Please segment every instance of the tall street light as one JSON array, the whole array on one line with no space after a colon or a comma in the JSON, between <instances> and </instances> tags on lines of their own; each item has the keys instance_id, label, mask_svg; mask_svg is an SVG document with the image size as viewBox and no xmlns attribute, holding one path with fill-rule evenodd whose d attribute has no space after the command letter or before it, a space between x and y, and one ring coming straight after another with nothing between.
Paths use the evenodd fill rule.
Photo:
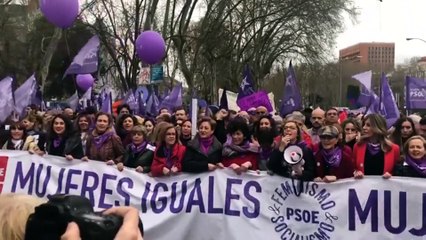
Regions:
<instances>
[{"instance_id":1,"label":"tall street light","mask_svg":"<svg viewBox=\"0 0 426 240\"><path fill-rule=\"evenodd\" d=\"M419 38L406 38L406 41L417 40L421 41L425 43L426 43L426 40Z\"/></svg>"}]
</instances>

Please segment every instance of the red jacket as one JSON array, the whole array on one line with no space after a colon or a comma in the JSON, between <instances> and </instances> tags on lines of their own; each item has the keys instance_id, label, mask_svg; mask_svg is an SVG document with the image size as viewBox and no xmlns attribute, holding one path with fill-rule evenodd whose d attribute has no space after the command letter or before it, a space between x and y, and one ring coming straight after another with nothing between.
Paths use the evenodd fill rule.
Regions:
<instances>
[{"instance_id":1,"label":"red jacket","mask_svg":"<svg viewBox=\"0 0 426 240\"><path fill-rule=\"evenodd\" d=\"M344 146L342 150L343 150L342 155L342 160L339 166L335 168L330 168L328 174L326 175L334 176L338 179L349 178L353 177L353 172L354 170L353 165L352 150L349 146ZM324 168L326 165L326 163L324 159L323 155L320 151L315 154L316 168L316 177L321 177L321 178L325 177L325 173Z\"/></svg>"},{"instance_id":2,"label":"red jacket","mask_svg":"<svg viewBox=\"0 0 426 240\"><path fill-rule=\"evenodd\" d=\"M248 161L251 162L252 166L250 169L251 170L258 170L258 159L259 155L258 153L248 152L234 157L228 158L223 158L222 161L222 165L223 163L224 167L228 167L234 163L240 165L241 165Z\"/></svg>"},{"instance_id":3,"label":"red jacket","mask_svg":"<svg viewBox=\"0 0 426 240\"><path fill-rule=\"evenodd\" d=\"M394 144L392 144L392 149L384 154L384 170L383 174L387 172L391 174L392 174L394 168L399 159L400 155L400 150L398 145ZM364 174L364 163L367 144L363 143L361 144L355 144L353 150L353 157L355 165L355 170L360 171Z\"/></svg>"},{"instance_id":4,"label":"red jacket","mask_svg":"<svg viewBox=\"0 0 426 240\"><path fill-rule=\"evenodd\" d=\"M164 154L163 150L164 146L160 145L160 147L156 148L156 149L151 167L151 173L153 177L163 176L163 168L166 167L166 162L167 160L165 155ZM171 159L173 163L173 166L177 167L179 172L183 171L182 170L182 160L184 156L186 149L186 147L180 144L175 144L172 152Z\"/></svg>"}]
</instances>

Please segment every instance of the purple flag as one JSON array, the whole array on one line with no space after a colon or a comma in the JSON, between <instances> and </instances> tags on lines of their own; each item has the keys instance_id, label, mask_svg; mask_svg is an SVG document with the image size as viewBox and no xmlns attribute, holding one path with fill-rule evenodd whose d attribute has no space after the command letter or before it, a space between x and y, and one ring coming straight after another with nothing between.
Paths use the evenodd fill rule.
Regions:
<instances>
[{"instance_id":1,"label":"purple flag","mask_svg":"<svg viewBox=\"0 0 426 240\"><path fill-rule=\"evenodd\" d=\"M78 92L76 91L71 97L66 100L66 102L70 107L71 108L72 108L75 112L78 106L79 102Z\"/></svg>"},{"instance_id":2,"label":"purple flag","mask_svg":"<svg viewBox=\"0 0 426 240\"><path fill-rule=\"evenodd\" d=\"M127 103L133 112L136 112L138 109L139 108L138 101L132 89L130 89L126 95L124 99L124 102Z\"/></svg>"},{"instance_id":3,"label":"purple flag","mask_svg":"<svg viewBox=\"0 0 426 240\"><path fill-rule=\"evenodd\" d=\"M64 76L71 74L86 74L96 72L98 68L98 52L100 44L99 38L95 35L88 41L74 58L73 61L65 72Z\"/></svg>"},{"instance_id":4,"label":"purple flag","mask_svg":"<svg viewBox=\"0 0 426 240\"><path fill-rule=\"evenodd\" d=\"M104 98L101 105L101 112L112 114L112 97L111 93L108 93L104 95Z\"/></svg>"},{"instance_id":5,"label":"purple flag","mask_svg":"<svg viewBox=\"0 0 426 240\"><path fill-rule=\"evenodd\" d=\"M297 85L295 72L291 62L291 60L287 71L287 76L284 91L280 108L280 113L282 117L284 117L288 114L294 111L300 110L303 108L302 103L302 98L299 89Z\"/></svg>"},{"instance_id":6,"label":"purple flag","mask_svg":"<svg viewBox=\"0 0 426 240\"><path fill-rule=\"evenodd\" d=\"M90 104L90 103L92 99L92 87L91 87L82 95L83 96L79 99L82 100L83 104L83 108L87 108L88 104Z\"/></svg>"},{"instance_id":7,"label":"purple flag","mask_svg":"<svg viewBox=\"0 0 426 240\"><path fill-rule=\"evenodd\" d=\"M146 116L146 111L144 99L143 100L143 95L141 94L139 94L138 99L138 109L137 114L139 114L141 116Z\"/></svg>"},{"instance_id":8,"label":"purple flag","mask_svg":"<svg viewBox=\"0 0 426 240\"><path fill-rule=\"evenodd\" d=\"M248 65L245 65L245 67L243 75L243 79L240 85L239 90L237 97L237 100L240 100L239 99L254 93L255 92L253 86L253 81L250 69Z\"/></svg>"},{"instance_id":9,"label":"purple flag","mask_svg":"<svg viewBox=\"0 0 426 240\"><path fill-rule=\"evenodd\" d=\"M237 99L237 104L240 108L240 109L244 111L248 111L249 108L263 106L267 108L268 112L273 112L273 108L269 99L267 92L263 91L259 91L257 92L252 94L248 96L246 96L238 100Z\"/></svg>"},{"instance_id":10,"label":"purple flag","mask_svg":"<svg viewBox=\"0 0 426 240\"><path fill-rule=\"evenodd\" d=\"M368 108L372 103L373 105L374 98L372 90L371 92L372 70L360 73L353 76L351 77L358 81L361 85L361 91L359 96L357 102L359 105L364 106Z\"/></svg>"},{"instance_id":11,"label":"purple flag","mask_svg":"<svg viewBox=\"0 0 426 240\"><path fill-rule=\"evenodd\" d=\"M383 73L382 72L381 81L381 100L382 98L381 114L386 117L387 127L389 128L395 123L400 116L400 113L394 97L393 93L391 89L387 78L385 74Z\"/></svg>"},{"instance_id":12,"label":"purple flag","mask_svg":"<svg viewBox=\"0 0 426 240\"><path fill-rule=\"evenodd\" d=\"M406 91L406 106L407 110L422 109L426 109L426 80L407 76L405 85Z\"/></svg>"},{"instance_id":13,"label":"purple flag","mask_svg":"<svg viewBox=\"0 0 426 240\"><path fill-rule=\"evenodd\" d=\"M158 98L153 90L150 95L146 104L146 109L147 113L154 117L156 117L158 115L159 107L159 102Z\"/></svg>"},{"instance_id":14,"label":"purple flag","mask_svg":"<svg viewBox=\"0 0 426 240\"><path fill-rule=\"evenodd\" d=\"M7 77L0 81L0 113L1 111L0 118L0 122L4 122L7 117L11 114L14 109L14 104L12 86L13 79L11 77Z\"/></svg>"},{"instance_id":15,"label":"purple flag","mask_svg":"<svg viewBox=\"0 0 426 240\"><path fill-rule=\"evenodd\" d=\"M20 86L16 89L14 93L15 105L14 111L19 115L21 115L25 112L25 108L31 104L33 98L37 92L37 86L35 76L34 74L29 78Z\"/></svg>"},{"instance_id":16,"label":"purple flag","mask_svg":"<svg viewBox=\"0 0 426 240\"><path fill-rule=\"evenodd\" d=\"M182 101L182 84L180 83L173 88L169 95L164 99L163 100L160 105L160 109L162 108L166 108L168 109L170 113L172 113L176 107L182 106L183 102Z\"/></svg>"}]
</instances>

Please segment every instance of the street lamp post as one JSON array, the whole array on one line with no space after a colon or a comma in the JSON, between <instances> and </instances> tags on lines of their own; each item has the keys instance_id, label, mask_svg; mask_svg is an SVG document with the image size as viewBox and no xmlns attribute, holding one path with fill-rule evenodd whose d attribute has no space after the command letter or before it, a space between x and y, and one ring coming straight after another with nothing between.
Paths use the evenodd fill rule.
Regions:
<instances>
[{"instance_id":1,"label":"street lamp post","mask_svg":"<svg viewBox=\"0 0 426 240\"><path fill-rule=\"evenodd\" d=\"M426 43L426 40L419 38L406 38L406 41L417 40L421 41L425 43Z\"/></svg>"}]
</instances>

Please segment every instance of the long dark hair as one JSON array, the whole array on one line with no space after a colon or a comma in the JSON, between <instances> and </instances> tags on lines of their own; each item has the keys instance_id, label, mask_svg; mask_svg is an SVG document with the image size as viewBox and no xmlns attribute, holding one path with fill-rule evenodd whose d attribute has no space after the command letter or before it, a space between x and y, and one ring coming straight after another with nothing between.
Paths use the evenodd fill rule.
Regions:
<instances>
[{"instance_id":1,"label":"long dark hair","mask_svg":"<svg viewBox=\"0 0 426 240\"><path fill-rule=\"evenodd\" d=\"M66 116L62 114L56 114L51 121L49 128L48 135L48 139L51 140L58 138L58 134L55 132L53 127L54 125L55 120L59 118L59 119L63 120L65 125L65 129L63 134L62 137L66 139L73 135L75 132L73 125L70 119Z\"/></svg>"},{"instance_id":2,"label":"long dark hair","mask_svg":"<svg viewBox=\"0 0 426 240\"><path fill-rule=\"evenodd\" d=\"M390 137L391 141L396 144L400 146L402 148L405 142L404 143L401 135L402 125L405 122L409 122L412 128L412 132L413 131L410 136L408 136L406 140L412 137L413 136L417 135L415 127L415 125L412 119L407 117L401 117L395 122L394 126L395 128L393 132Z\"/></svg>"},{"instance_id":3,"label":"long dark hair","mask_svg":"<svg viewBox=\"0 0 426 240\"><path fill-rule=\"evenodd\" d=\"M270 115L266 115L262 116L254 123L253 128L253 134L255 138L259 143L262 146L271 146L271 145L274 141L274 139L277 134L277 129L275 121ZM270 123L271 129L265 130L261 129L260 127L260 123L262 119L267 119Z\"/></svg>"}]
</instances>

